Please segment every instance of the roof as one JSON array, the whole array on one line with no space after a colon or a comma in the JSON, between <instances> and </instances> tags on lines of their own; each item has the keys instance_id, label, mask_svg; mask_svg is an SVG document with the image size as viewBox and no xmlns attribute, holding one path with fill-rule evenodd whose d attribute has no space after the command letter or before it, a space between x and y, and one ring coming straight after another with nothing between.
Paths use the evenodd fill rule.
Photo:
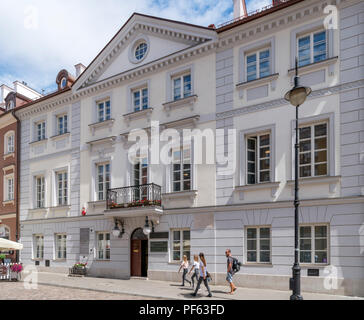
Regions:
<instances>
[{"instance_id":1,"label":"roof","mask_svg":"<svg viewBox=\"0 0 364 320\"><path fill-rule=\"evenodd\" d=\"M247 23L278 11L296 4L305 1L303 0L283 0L281 3L273 5L273 4L267 6L250 13L245 17L240 17L226 22L218 26L218 27L215 32L221 33L230 30L243 24Z\"/></svg>"}]
</instances>

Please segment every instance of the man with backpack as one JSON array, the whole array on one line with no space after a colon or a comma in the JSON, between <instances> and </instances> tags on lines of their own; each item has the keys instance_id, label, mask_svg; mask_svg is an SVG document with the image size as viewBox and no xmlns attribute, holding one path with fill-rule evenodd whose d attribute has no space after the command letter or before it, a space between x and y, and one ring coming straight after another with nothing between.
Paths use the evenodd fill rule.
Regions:
<instances>
[{"instance_id":1,"label":"man with backpack","mask_svg":"<svg viewBox=\"0 0 364 320\"><path fill-rule=\"evenodd\" d=\"M226 279L230 286L231 291L228 293L233 295L237 288L234 284L233 281L233 277L236 271L234 271L234 266L235 264L235 269L239 263L236 263L235 260L237 261L236 259L231 256L231 250L227 248L225 254L227 258L227 275Z\"/></svg>"}]
</instances>

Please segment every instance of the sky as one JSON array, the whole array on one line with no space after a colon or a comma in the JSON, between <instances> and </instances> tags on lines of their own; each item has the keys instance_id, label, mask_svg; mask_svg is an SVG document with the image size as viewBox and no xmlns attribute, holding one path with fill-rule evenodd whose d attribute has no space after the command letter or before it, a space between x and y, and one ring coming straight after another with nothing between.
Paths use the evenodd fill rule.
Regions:
<instances>
[{"instance_id":1,"label":"sky","mask_svg":"<svg viewBox=\"0 0 364 320\"><path fill-rule=\"evenodd\" d=\"M233 18L233 0L15 0L0 0L0 84L11 86L15 80L24 81L31 87L38 91L47 93L56 89L55 80L58 73L61 69L66 69L74 75L74 64L83 63L86 67L90 63L133 13L137 12L170 19L206 26L213 24L217 25ZM247 11L251 12L270 4L271 0L247 0ZM11 12L16 14L3 14Z\"/></svg>"}]
</instances>

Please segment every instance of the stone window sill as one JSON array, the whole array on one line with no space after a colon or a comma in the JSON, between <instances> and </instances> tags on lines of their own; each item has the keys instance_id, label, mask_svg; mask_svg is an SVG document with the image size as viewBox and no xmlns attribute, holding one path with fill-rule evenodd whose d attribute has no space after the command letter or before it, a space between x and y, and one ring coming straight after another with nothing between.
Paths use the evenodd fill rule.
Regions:
<instances>
[{"instance_id":1,"label":"stone window sill","mask_svg":"<svg viewBox=\"0 0 364 320\"><path fill-rule=\"evenodd\" d=\"M162 194L162 198L167 199L165 200L176 199L190 198L194 198L197 196L198 192L197 190L192 190L190 191L184 191L174 192Z\"/></svg>"},{"instance_id":2,"label":"stone window sill","mask_svg":"<svg viewBox=\"0 0 364 320\"><path fill-rule=\"evenodd\" d=\"M239 192L240 194L240 200L244 200L244 193L248 191L265 190L271 189L271 197L275 197L275 196L280 184L280 182L269 182L267 183L262 183L254 184L250 185L238 186L235 187L235 191Z\"/></svg>"},{"instance_id":3,"label":"stone window sill","mask_svg":"<svg viewBox=\"0 0 364 320\"><path fill-rule=\"evenodd\" d=\"M95 209L97 207L106 207L106 200L100 200L102 201L98 201L88 202L88 206L93 208Z\"/></svg>"},{"instance_id":4,"label":"stone window sill","mask_svg":"<svg viewBox=\"0 0 364 320\"><path fill-rule=\"evenodd\" d=\"M191 95L191 96L173 101L167 102L163 104L164 109L167 113L167 115L170 115L171 110L181 107L190 107L191 111L193 111L195 103L197 100L198 96L196 95Z\"/></svg>"},{"instance_id":5,"label":"stone window sill","mask_svg":"<svg viewBox=\"0 0 364 320\"><path fill-rule=\"evenodd\" d=\"M324 176L320 177L315 177L299 178L299 185L304 185L325 184L329 184L330 192L330 193L334 193L336 189L337 185L341 180L341 176ZM292 188L292 192L294 192L295 182L295 180L289 180L286 185Z\"/></svg>"},{"instance_id":6,"label":"stone window sill","mask_svg":"<svg viewBox=\"0 0 364 320\"><path fill-rule=\"evenodd\" d=\"M273 267L273 264L269 263L245 263L241 265L244 267Z\"/></svg>"},{"instance_id":7,"label":"stone window sill","mask_svg":"<svg viewBox=\"0 0 364 320\"><path fill-rule=\"evenodd\" d=\"M3 206L10 205L14 205L15 203L15 201L13 200L5 200L7 201L3 201Z\"/></svg>"},{"instance_id":8,"label":"stone window sill","mask_svg":"<svg viewBox=\"0 0 364 320\"><path fill-rule=\"evenodd\" d=\"M123 115L124 119L128 124L133 120L141 118L147 118L148 121L150 121L151 117L152 112L153 114L153 108L148 108L146 109L145 109L133 112Z\"/></svg>"},{"instance_id":9,"label":"stone window sill","mask_svg":"<svg viewBox=\"0 0 364 320\"><path fill-rule=\"evenodd\" d=\"M62 134L53 136L49 139L53 140L60 140L66 137L69 137L70 136L70 132L69 132Z\"/></svg>"},{"instance_id":10,"label":"stone window sill","mask_svg":"<svg viewBox=\"0 0 364 320\"><path fill-rule=\"evenodd\" d=\"M330 66L334 64L338 61L338 56L334 56L336 57L329 58L325 60L317 62L312 63L298 68L299 72L300 73L304 73L323 68ZM292 76L295 74L295 68L291 69L289 69L288 72L289 75ZM333 71L332 69L330 72L330 76Z\"/></svg>"},{"instance_id":11,"label":"stone window sill","mask_svg":"<svg viewBox=\"0 0 364 320\"><path fill-rule=\"evenodd\" d=\"M307 264L301 264L300 262L300 267L303 268L319 268L323 269L329 266L331 265L329 264L309 264L305 263Z\"/></svg>"},{"instance_id":12,"label":"stone window sill","mask_svg":"<svg viewBox=\"0 0 364 320\"><path fill-rule=\"evenodd\" d=\"M11 152L13 153L8 153L3 156L4 161L5 160L11 157L15 158L15 152Z\"/></svg>"},{"instance_id":13,"label":"stone window sill","mask_svg":"<svg viewBox=\"0 0 364 320\"><path fill-rule=\"evenodd\" d=\"M29 143L29 145L33 146L43 144L45 144L48 140L46 137L45 139L34 141Z\"/></svg>"},{"instance_id":14,"label":"stone window sill","mask_svg":"<svg viewBox=\"0 0 364 320\"><path fill-rule=\"evenodd\" d=\"M104 128L106 127L111 128L113 125L115 121L114 119L110 119L108 120L102 121L95 123L89 125L89 127L92 131L93 135L96 130L97 129Z\"/></svg>"},{"instance_id":15,"label":"stone window sill","mask_svg":"<svg viewBox=\"0 0 364 320\"><path fill-rule=\"evenodd\" d=\"M254 80L241 83L237 84L236 87L236 88L240 90L258 86L264 84L272 82L277 80L279 76L279 73L277 73L265 77Z\"/></svg>"},{"instance_id":16,"label":"stone window sill","mask_svg":"<svg viewBox=\"0 0 364 320\"><path fill-rule=\"evenodd\" d=\"M61 210L65 209L69 210L71 209L71 205L62 205L58 206L54 206L49 208L49 209L56 210Z\"/></svg>"}]
</instances>

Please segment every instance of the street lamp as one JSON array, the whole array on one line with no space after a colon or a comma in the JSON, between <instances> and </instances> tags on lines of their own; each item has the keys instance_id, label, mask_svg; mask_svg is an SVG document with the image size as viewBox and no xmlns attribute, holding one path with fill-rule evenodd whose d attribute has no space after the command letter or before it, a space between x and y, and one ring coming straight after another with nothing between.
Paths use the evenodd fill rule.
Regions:
<instances>
[{"instance_id":1,"label":"street lamp","mask_svg":"<svg viewBox=\"0 0 364 320\"><path fill-rule=\"evenodd\" d=\"M294 201L295 211L295 249L294 264L292 270L293 277L290 280L290 289L292 290L292 294L289 300L303 300L303 297L301 296L300 283L300 275L301 269L299 263L299 197L298 193L299 189L298 181L299 177L299 162L298 158L299 154L299 129L298 116L299 106L303 104L312 91L309 87L300 86L299 82L298 69L298 63L296 57L295 66L295 70L294 87L289 91L285 94L284 98L292 104L296 109L296 124L295 161L295 197Z\"/></svg>"},{"instance_id":2,"label":"street lamp","mask_svg":"<svg viewBox=\"0 0 364 320\"><path fill-rule=\"evenodd\" d=\"M123 234L125 234L124 226L124 222L122 220L118 221L119 220L115 219L115 226L113 230L112 231L113 236L117 238L122 238ZM119 228L118 223L121 225L122 229L120 231L120 226Z\"/></svg>"},{"instance_id":3,"label":"street lamp","mask_svg":"<svg viewBox=\"0 0 364 320\"><path fill-rule=\"evenodd\" d=\"M151 226L150 228L149 223L148 216L146 216L145 225L143 229L143 233L146 235L149 235L152 231Z\"/></svg>"}]
</instances>

